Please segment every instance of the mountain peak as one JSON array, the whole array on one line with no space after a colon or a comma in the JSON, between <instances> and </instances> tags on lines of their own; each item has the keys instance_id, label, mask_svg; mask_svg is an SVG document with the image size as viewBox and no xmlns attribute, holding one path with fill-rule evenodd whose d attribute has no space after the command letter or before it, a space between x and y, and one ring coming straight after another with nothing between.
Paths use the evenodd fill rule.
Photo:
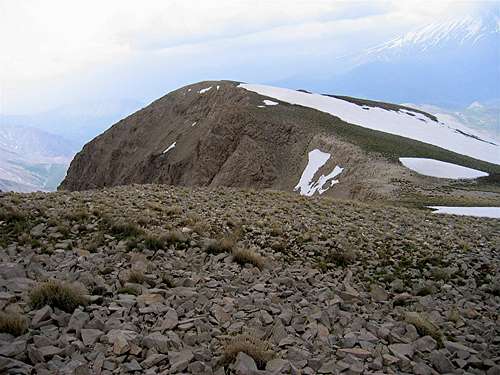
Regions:
<instances>
[{"instance_id":1,"label":"mountain peak","mask_svg":"<svg viewBox=\"0 0 500 375\"><path fill-rule=\"evenodd\" d=\"M434 22L420 28L416 29L382 44L369 49L365 52L362 60L368 58L372 59L387 60L391 59L399 55L424 53L435 48L444 48L461 46L466 45L474 45L483 40L493 36L500 34L500 21L499 17L489 11L484 13L472 14L460 17L449 18L439 22Z\"/></svg>"}]
</instances>

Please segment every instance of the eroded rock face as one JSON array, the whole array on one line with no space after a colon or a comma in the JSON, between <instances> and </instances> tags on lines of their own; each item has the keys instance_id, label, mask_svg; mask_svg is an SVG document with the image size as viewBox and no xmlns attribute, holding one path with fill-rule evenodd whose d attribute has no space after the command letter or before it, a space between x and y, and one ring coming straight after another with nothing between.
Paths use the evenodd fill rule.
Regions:
<instances>
[{"instance_id":1,"label":"eroded rock face","mask_svg":"<svg viewBox=\"0 0 500 375\"><path fill-rule=\"evenodd\" d=\"M415 200L422 195L443 195L442 187L452 182L447 180L424 177L410 171L400 165L394 150L394 144L400 145L397 151L425 156L437 152L435 147L400 137L367 129L346 123L334 116L309 108L277 101L275 105L264 105L266 97L238 87L238 83L227 81L210 81L187 86L172 92L119 122L87 144L75 157L60 188L64 190L84 190L121 185L155 183L183 186L270 188L278 190L308 192L317 195L368 200ZM469 187L460 190L454 185L452 194L470 199L483 199L482 205L489 204L485 199L500 201L500 194L476 192L477 186L471 181ZM322 164L312 170L313 175L304 180L307 187L297 188L298 184L309 165L311 151L328 156ZM440 150L449 157L449 151Z\"/></svg>"},{"instance_id":2,"label":"eroded rock face","mask_svg":"<svg viewBox=\"0 0 500 375\"><path fill-rule=\"evenodd\" d=\"M85 146L73 161L61 188L71 190L78 190L135 183L161 183L188 186L232 186L262 188L275 186L281 184L288 187L294 182L283 184L283 180L292 175L289 170L290 164L300 166L303 151L310 140L312 132L308 131L301 121L292 122L277 118L266 121L254 114L267 109L257 107L259 96L237 87L233 82L207 82L179 89L154 102L149 106L123 120ZM205 87L213 87L208 92L198 93Z\"/></svg>"}]
</instances>

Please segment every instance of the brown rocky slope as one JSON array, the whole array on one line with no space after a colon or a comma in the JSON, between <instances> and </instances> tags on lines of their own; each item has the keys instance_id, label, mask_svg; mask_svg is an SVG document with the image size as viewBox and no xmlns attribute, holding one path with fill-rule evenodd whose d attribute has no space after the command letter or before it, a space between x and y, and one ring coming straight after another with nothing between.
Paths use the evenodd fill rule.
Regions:
<instances>
[{"instance_id":1,"label":"brown rocky slope","mask_svg":"<svg viewBox=\"0 0 500 375\"><path fill-rule=\"evenodd\" d=\"M488 188L488 193L478 192L477 183L464 182L457 186L453 181L421 176L403 167L397 160L400 154L454 161L458 159L464 165L497 171L500 167L455 154L427 144L345 123L338 118L312 109L281 102L277 105L262 105L265 97L238 87L238 83L229 81L209 81L187 86L172 92L116 124L89 143L76 155L60 188L68 190L81 190L137 183L157 183L185 186L214 186L269 188L292 191L298 182L308 160L308 151L319 149L333 155L318 172L326 175L338 165L344 168L335 187L328 190L324 195L370 200L381 199L392 201L420 201L422 196L447 197L448 203L455 195L482 204L500 203L500 190Z\"/></svg>"},{"instance_id":2,"label":"brown rocky slope","mask_svg":"<svg viewBox=\"0 0 500 375\"><path fill-rule=\"evenodd\" d=\"M500 372L500 297L498 220L432 214L426 211L304 197L277 191L171 187L158 185L136 185L91 191L23 194L8 193L0 195L0 374L148 374L244 374L267 375L290 374L434 374L494 375Z\"/></svg>"}]
</instances>

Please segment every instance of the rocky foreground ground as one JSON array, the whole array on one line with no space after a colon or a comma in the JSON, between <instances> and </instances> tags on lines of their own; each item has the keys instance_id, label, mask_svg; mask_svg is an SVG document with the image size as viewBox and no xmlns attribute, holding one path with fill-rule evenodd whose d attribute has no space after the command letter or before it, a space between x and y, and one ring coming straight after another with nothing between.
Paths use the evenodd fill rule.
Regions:
<instances>
[{"instance_id":1,"label":"rocky foreground ground","mask_svg":"<svg viewBox=\"0 0 500 375\"><path fill-rule=\"evenodd\" d=\"M151 185L122 187L90 192L0 195L0 373L13 374L339 374L500 374L500 237L498 220L436 215L432 212L320 199L309 199L281 192L221 189L188 189Z\"/></svg>"}]
</instances>

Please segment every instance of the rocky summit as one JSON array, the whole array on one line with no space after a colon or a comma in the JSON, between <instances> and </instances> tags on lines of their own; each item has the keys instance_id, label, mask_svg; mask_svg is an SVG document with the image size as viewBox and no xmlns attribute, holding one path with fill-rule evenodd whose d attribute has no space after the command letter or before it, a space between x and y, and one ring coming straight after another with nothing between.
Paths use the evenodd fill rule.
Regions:
<instances>
[{"instance_id":1,"label":"rocky summit","mask_svg":"<svg viewBox=\"0 0 500 375\"><path fill-rule=\"evenodd\" d=\"M131 184L157 183L181 186L232 187L294 191L307 196L317 195L371 201L397 202L412 205L432 204L493 206L499 204L500 146L471 133L470 129L457 129L422 111L398 105L348 97L322 95L258 85L247 85L231 81L205 81L177 89L117 123L90 142L74 157L60 190L83 190Z\"/></svg>"},{"instance_id":2,"label":"rocky summit","mask_svg":"<svg viewBox=\"0 0 500 375\"><path fill-rule=\"evenodd\" d=\"M492 375L500 373L500 325L499 220L434 214L428 211L302 196L280 191L208 187L192 188L157 185L132 185L92 191L20 194L1 193L0 206L0 373L7 374L334 374L472 374ZM102 161L121 164L116 155ZM117 169L113 178L128 178ZM195 169L192 178L206 178ZM83 167L77 159L72 170ZM73 187L70 173L65 185ZM99 181L107 181L96 170ZM135 149L121 151L132 155Z\"/></svg>"}]
</instances>

